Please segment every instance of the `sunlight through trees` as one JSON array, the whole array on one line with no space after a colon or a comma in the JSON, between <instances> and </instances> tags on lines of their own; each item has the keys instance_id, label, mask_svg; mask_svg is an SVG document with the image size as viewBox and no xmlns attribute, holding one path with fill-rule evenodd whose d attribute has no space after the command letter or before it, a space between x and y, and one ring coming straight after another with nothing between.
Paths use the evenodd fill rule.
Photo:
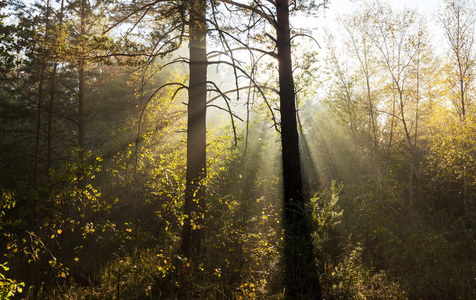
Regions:
<instances>
[{"instance_id":1,"label":"sunlight through trees","mask_svg":"<svg viewBox=\"0 0 476 300\"><path fill-rule=\"evenodd\" d=\"M476 299L476 152L474 94L474 33L476 5L473 1L442 0L435 16L380 0L361 1L339 14L334 25L323 31L310 31L333 6L329 1L250 0L186 1L73 0L8 0L0 2L0 299ZM431 19L441 27L443 45L432 34Z\"/></svg>"}]
</instances>

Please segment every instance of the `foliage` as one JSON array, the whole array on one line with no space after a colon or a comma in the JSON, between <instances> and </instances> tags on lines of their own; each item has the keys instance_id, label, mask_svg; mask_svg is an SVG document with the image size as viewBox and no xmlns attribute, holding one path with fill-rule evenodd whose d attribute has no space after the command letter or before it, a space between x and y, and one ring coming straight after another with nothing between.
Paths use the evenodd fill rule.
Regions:
<instances>
[{"instance_id":1,"label":"foliage","mask_svg":"<svg viewBox=\"0 0 476 300\"><path fill-rule=\"evenodd\" d=\"M330 275L330 282L326 282L327 290L327 297L334 299L408 299L401 287L394 282L390 281L388 277L384 271L375 272L365 267L361 259L363 249L360 245L356 245L344 259L335 266Z\"/></svg>"},{"instance_id":2,"label":"foliage","mask_svg":"<svg viewBox=\"0 0 476 300\"><path fill-rule=\"evenodd\" d=\"M332 182L329 191L324 191L314 197L311 202L313 206L313 219L315 223L314 240L320 252L318 255L318 262L322 271L321 279L324 289L324 297L332 299L406 299L406 296L402 288L396 283L391 280L385 271L381 270L377 272L374 268L367 266L363 259L363 255L364 249L360 243L353 244L351 235L347 240L341 235L345 233L342 222L345 215L344 210L340 208L339 203L340 194L345 190L343 185L336 186L336 182Z\"/></svg>"},{"instance_id":3,"label":"foliage","mask_svg":"<svg viewBox=\"0 0 476 300\"><path fill-rule=\"evenodd\" d=\"M3 269L0 273L0 299L9 299L14 296L17 292L20 293L24 292L23 291L23 287L26 285L22 282L17 283L17 281L11 279L6 277L3 272L9 270L9 268L5 265L8 263L2 263L4 264L0 264L0 267Z\"/></svg>"},{"instance_id":4,"label":"foliage","mask_svg":"<svg viewBox=\"0 0 476 300\"><path fill-rule=\"evenodd\" d=\"M142 1L115 6L108 1L91 1L86 35L79 37L78 0L67 3L60 23L60 1L35 4L34 10L18 1L11 8L0 2L0 257L0 298L93 299L284 299L282 185L278 107L275 60L248 53L251 64L246 66L243 45L229 42L232 33L269 52L275 49L262 43L273 30L258 22L259 14L248 20L259 23L251 34L235 10L226 10L223 3L212 3L221 14L209 15L211 43L227 49L220 60L236 59L233 67L208 68L223 80L223 85L240 89L240 96L226 98L228 106L221 115L214 110L220 102L208 102L206 204L203 223L191 225L203 229L203 252L187 260L181 251L186 165L185 133L186 87L188 79L181 50L176 56L166 56L181 45L187 8L178 2L152 8L154 13L142 23L111 27L106 36L99 33L134 11L143 13L149 8ZM476 299L476 216L475 212L476 178L476 120L471 92L462 99L462 91L472 91L474 67L470 44L459 49L466 53L466 87L459 85L455 56L436 57L424 21L414 10L397 10L375 0L350 15L342 16L339 32L328 33L326 66L317 67L320 53L296 50L293 54L299 118L300 149L307 196L315 194L308 207L312 214L310 225L315 250L314 259L325 299ZM78 149L78 63L85 58L85 149ZM445 6L441 15L450 33L455 33L454 6ZM292 40L296 49L308 46L305 33ZM454 39L447 42L448 53L458 54ZM251 79L262 83L252 88L240 86ZM234 124L223 121L231 116L228 109L232 109ZM233 70L241 74L227 82ZM85 153L84 163L78 157L81 150ZM86 57L81 56L84 49L91 49ZM166 23L168 16L179 23ZM124 9L117 15L109 9ZM128 33L117 39L123 29ZM473 11L472 3L464 12Z\"/></svg>"}]
</instances>

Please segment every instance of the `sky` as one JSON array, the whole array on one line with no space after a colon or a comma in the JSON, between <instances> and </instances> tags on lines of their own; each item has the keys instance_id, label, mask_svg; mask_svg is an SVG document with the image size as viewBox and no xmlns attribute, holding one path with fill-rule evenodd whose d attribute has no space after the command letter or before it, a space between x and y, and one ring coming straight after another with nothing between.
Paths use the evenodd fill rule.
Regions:
<instances>
[{"instance_id":1,"label":"sky","mask_svg":"<svg viewBox=\"0 0 476 300\"><path fill-rule=\"evenodd\" d=\"M386 2L395 8L402 8L406 7L411 9L415 9L421 13L427 16L428 20L430 24L430 29L435 30L437 29L436 23L434 20L438 7L443 0L384 0L381 2ZM353 9L358 8L359 5L363 5L366 1L358 0L330 0L329 9L325 13L325 19L330 19L331 22L338 14L347 13L351 12Z\"/></svg>"},{"instance_id":2,"label":"sky","mask_svg":"<svg viewBox=\"0 0 476 300\"><path fill-rule=\"evenodd\" d=\"M365 4L366 0L329 0L328 8L323 15L322 11L318 20L319 23L324 22L331 22L335 19L337 15L351 12L360 6ZM436 13L439 5L443 0L381 0L382 2L386 2L395 8L401 8L405 7L418 10L421 13L427 16L429 21L431 20ZM302 25L304 24L309 21L303 21ZM299 23L297 27L301 27Z\"/></svg>"},{"instance_id":3,"label":"sky","mask_svg":"<svg viewBox=\"0 0 476 300\"><path fill-rule=\"evenodd\" d=\"M350 13L355 10L360 6L365 4L368 1L362 0L329 0L328 9L326 9L324 13L321 11L318 17L314 19L304 18L299 17L292 20L295 28L305 28L313 31L313 35L320 44L324 42L322 39L324 28L332 29L336 24L335 20L340 15ZM443 31L437 23L436 19L438 8L444 0L379 0L382 2L386 2L396 9L408 8L415 9L420 13L426 16L428 23L428 30L432 36L433 44L436 46L435 51L439 52L444 44Z\"/></svg>"},{"instance_id":4,"label":"sky","mask_svg":"<svg viewBox=\"0 0 476 300\"><path fill-rule=\"evenodd\" d=\"M388 3L395 7L403 7L405 6L409 8L414 8L420 11L425 12L433 12L437 8L440 1L436 0L387 0ZM330 6L331 10L344 10L348 7L359 5L364 1L356 0L352 1L348 0L331 0Z\"/></svg>"}]
</instances>

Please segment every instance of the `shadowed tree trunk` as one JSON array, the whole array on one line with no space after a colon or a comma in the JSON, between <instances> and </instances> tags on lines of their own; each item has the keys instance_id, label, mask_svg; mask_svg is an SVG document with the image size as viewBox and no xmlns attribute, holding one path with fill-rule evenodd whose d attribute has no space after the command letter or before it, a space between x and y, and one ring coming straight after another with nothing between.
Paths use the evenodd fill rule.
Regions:
<instances>
[{"instance_id":1,"label":"shadowed tree trunk","mask_svg":"<svg viewBox=\"0 0 476 300\"><path fill-rule=\"evenodd\" d=\"M301 171L297 122L293 74L292 68L289 15L289 0L278 0L277 5L277 43L279 67L279 87L281 122L282 155L284 190L284 225L285 235L284 254L286 298L291 299L299 299L303 298L317 299L321 298L318 274L314 260L312 243L308 221L308 216L305 198L303 194L303 187Z\"/></svg>"},{"instance_id":2,"label":"shadowed tree trunk","mask_svg":"<svg viewBox=\"0 0 476 300\"><path fill-rule=\"evenodd\" d=\"M43 58L41 66L39 86L38 93L38 105L36 130L35 145L34 156L35 158L33 174L33 181L35 186L38 182L38 176L39 170L38 172L39 159L40 161L39 155L40 151L39 150L40 146L41 134L42 109L43 101L43 92L44 74L46 66Z\"/></svg>"},{"instance_id":3,"label":"shadowed tree trunk","mask_svg":"<svg viewBox=\"0 0 476 300\"><path fill-rule=\"evenodd\" d=\"M39 173L38 166L40 162L40 151L41 129L42 116L43 102L43 93L45 78L45 72L47 67L46 58L44 55L41 59L41 67L39 83L38 94L38 102L37 121L36 128L35 149L34 155L35 159L33 171L33 180L35 186L38 182ZM46 3L46 13L45 17L46 21L45 28L45 34L44 39L47 40L49 39L49 29L50 7L50 3L48 0Z\"/></svg>"},{"instance_id":4,"label":"shadowed tree trunk","mask_svg":"<svg viewBox=\"0 0 476 300\"><path fill-rule=\"evenodd\" d=\"M58 65L58 61L59 60L55 59L54 64L52 71L51 77L50 92L50 99L48 109L48 120L47 143L47 180L49 180L50 170L52 163L53 156L52 152L53 152L52 148L53 134L53 111L56 93L56 77ZM64 0L61 1L61 6L59 14L59 28L61 31L63 20Z\"/></svg>"},{"instance_id":5,"label":"shadowed tree trunk","mask_svg":"<svg viewBox=\"0 0 476 300\"><path fill-rule=\"evenodd\" d=\"M206 191L204 182L206 178L206 104L207 86L206 88L207 74L206 37L206 0L191 0L189 32L190 30L190 70L189 91L188 114L187 137L187 159L186 186L184 208L184 221L182 239L182 250L185 256L190 257L192 254L199 255L201 250L201 242L203 235L203 215L205 211L205 201Z\"/></svg>"},{"instance_id":6,"label":"shadowed tree trunk","mask_svg":"<svg viewBox=\"0 0 476 300\"><path fill-rule=\"evenodd\" d=\"M82 45L82 52L78 62L78 79L79 83L78 94L78 136L79 167L78 182L79 188L83 188L85 184L84 172L85 152L85 135L84 112L85 84L85 78L84 74L85 64L85 57L84 59L85 52L84 45ZM80 5L80 34L82 38L86 34L85 25L86 17L85 13L86 7L86 0L81 0Z\"/></svg>"}]
</instances>

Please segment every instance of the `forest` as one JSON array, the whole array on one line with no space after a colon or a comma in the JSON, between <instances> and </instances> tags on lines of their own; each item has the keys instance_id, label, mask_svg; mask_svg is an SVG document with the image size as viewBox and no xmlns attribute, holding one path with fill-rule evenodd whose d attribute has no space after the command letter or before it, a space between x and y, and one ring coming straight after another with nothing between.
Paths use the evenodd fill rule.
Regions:
<instances>
[{"instance_id":1,"label":"forest","mask_svg":"<svg viewBox=\"0 0 476 300\"><path fill-rule=\"evenodd\" d=\"M353 0L353 9L339 14L333 27L319 28L324 14L333 7L326 0L4 0L0 2L0 299L476 299L476 2L465 0L439 0L438 12L431 16L414 9L395 6L383 0ZM442 33L439 38L434 35L434 23Z\"/></svg>"}]
</instances>

